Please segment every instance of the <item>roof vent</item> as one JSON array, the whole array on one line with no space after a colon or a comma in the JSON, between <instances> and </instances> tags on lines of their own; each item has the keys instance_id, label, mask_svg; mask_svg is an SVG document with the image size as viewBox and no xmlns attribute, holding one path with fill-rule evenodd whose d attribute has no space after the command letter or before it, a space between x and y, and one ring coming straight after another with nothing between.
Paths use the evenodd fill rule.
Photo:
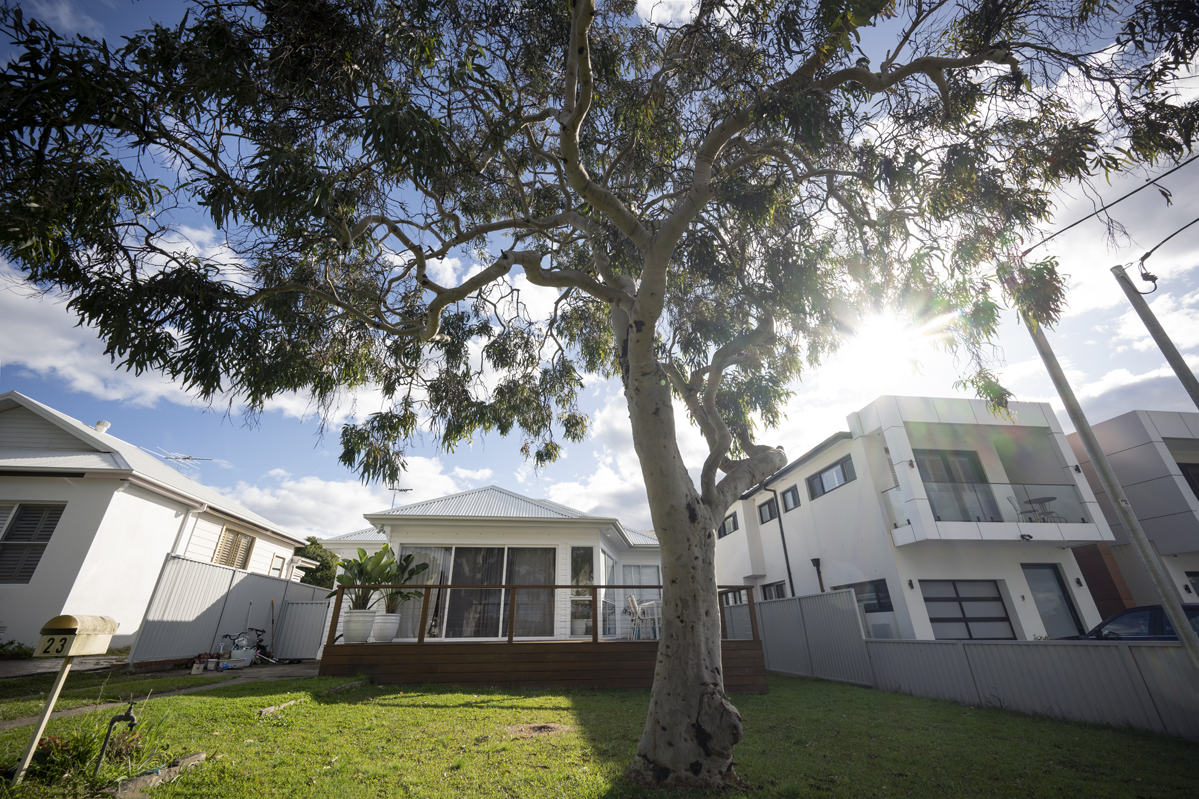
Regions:
<instances>
[{"instance_id":1,"label":"roof vent","mask_svg":"<svg viewBox=\"0 0 1199 799\"><path fill-rule=\"evenodd\" d=\"M101 420L95 423L94 429L100 433L105 433L111 426L110 422Z\"/></svg>"}]
</instances>

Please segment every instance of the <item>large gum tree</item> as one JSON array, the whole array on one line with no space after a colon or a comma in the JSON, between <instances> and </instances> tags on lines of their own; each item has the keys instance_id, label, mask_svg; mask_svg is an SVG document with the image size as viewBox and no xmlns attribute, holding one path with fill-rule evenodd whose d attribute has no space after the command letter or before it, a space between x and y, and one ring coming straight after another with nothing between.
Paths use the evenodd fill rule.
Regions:
<instances>
[{"instance_id":1,"label":"large gum tree","mask_svg":"<svg viewBox=\"0 0 1199 799\"><path fill-rule=\"evenodd\" d=\"M119 366L167 373L207 398L235 395L253 410L280 392L303 391L327 408L343 392L374 385L390 400L386 410L342 429L343 462L366 479L396 479L407 441L428 431L447 449L489 431L519 434L526 455L545 465L587 430L575 399L586 372L620 378L662 557L664 617L650 708L629 775L653 786L707 786L737 782L732 760L743 722L723 688L713 532L737 496L786 464L785 452L759 438L778 418L803 365L829 354L863 315L888 304L937 327L962 358L964 381L1001 406L1008 396L983 361L1001 303L1014 301L1034 322L1054 322L1063 286L1052 262L1021 260L1020 245L1048 217L1053 189L1107 171L1176 157L1189 147L1195 109L1170 93L1172 76L1194 58L1194 8L1185 0L1100 3L1093 0L702 0L684 20L645 23L630 0L306 0L195 0L182 22L146 29L119 45L62 36L11 7L0 13L15 50L0 87L0 247L34 287L65 292L80 319L96 328ZM680 423L699 428L709 450L695 481L677 446ZM532 315L528 284L557 292L544 314ZM218 229L218 247L189 245L186 234L205 225Z\"/></svg>"}]
</instances>

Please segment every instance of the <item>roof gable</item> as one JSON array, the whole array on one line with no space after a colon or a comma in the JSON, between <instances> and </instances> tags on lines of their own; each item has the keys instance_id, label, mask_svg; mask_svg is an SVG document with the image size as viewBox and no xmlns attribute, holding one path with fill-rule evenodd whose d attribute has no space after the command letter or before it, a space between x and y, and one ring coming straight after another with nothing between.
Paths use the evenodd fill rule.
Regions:
<instances>
[{"instance_id":1,"label":"roof gable","mask_svg":"<svg viewBox=\"0 0 1199 799\"><path fill-rule=\"evenodd\" d=\"M100 451L80 437L56 424L15 401L4 402L5 407L0 407L0 449L17 449L86 452L95 452Z\"/></svg>"},{"instance_id":2,"label":"roof gable","mask_svg":"<svg viewBox=\"0 0 1199 799\"><path fill-rule=\"evenodd\" d=\"M587 514L553 502L528 498L511 491L492 485L382 511L367 516L437 516L460 517L569 519L591 518Z\"/></svg>"},{"instance_id":3,"label":"roof gable","mask_svg":"<svg viewBox=\"0 0 1199 799\"><path fill-rule=\"evenodd\" d=\"M208 487L182 474L135 445L107 433L101 433L90 426L15 391L0 394L0 412L0 418L17 415L18 424L34 419L38 425L54 429L71 444L65 452L43 447L34 452L20 453L13 447L5 447L0 462L11 468L61 469L71 467L92 472L131 472L152 482L194 498L207 505L214 511L265 529L288 539L302 543L303 539L287 532L277 525ZM88 453L106 453L99 455L88 457Z\"/></svg>"}]
</instances>

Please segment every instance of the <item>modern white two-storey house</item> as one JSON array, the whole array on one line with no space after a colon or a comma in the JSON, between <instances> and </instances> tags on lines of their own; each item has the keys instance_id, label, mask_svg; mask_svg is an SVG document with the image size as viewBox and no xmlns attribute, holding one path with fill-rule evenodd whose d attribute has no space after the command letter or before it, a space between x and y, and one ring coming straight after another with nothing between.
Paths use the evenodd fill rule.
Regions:
<instances>
[{"instance_id":1,"label":"modern white two-storey house","mask_svg":"<svg viewBox=\"0 0 1199 799\"><path fill-rule=\"evenodd\" d=\"M994 415L978 400L883 396L847 418L849 431L835 434L743 496L720 528L717 553L719 583L755 585L757 598L770 599L848 587L855 590L868 637L917 639L1026 639L1072 635L1090 628L1101 620L1070 547L1114 540L1052 409L1044 403L1011 403L1011 418Z\"/></svg>"}]
</instances>

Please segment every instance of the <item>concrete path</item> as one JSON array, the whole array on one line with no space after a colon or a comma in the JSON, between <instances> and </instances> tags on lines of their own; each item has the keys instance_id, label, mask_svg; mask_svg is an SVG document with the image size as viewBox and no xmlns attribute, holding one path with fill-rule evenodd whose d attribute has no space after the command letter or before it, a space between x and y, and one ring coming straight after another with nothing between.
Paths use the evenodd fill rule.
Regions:
<instances>
[{"instance_id":1,"label":"concrete path","mask_svg":"<svg viewBox=\"0 0 1199 799\"><path fill-rule=\"evenodd\" d=\"M254 666L244 671L240 671L234 679L154 695L154 699L193 693L252 682L314 677L318 676L319 661L307 661L302 663L275 666L267 664ZM86 713L99 709L127 707L128 702L111 702L55 712L50 715L52 719ZM24 718L0 722L0 731L33 724L37 719L37 715Z\"/></svg>"},{"instance_id":2,"label":"concrete path","mask_svg":"<svg viewBox=\"0 0 1199 799\"><path fill-rule=\"evenodd\" d=\"M9 660L0 660L0 679L27 676L45 673L56 673L61 667L62 659L43 659ZM113 665L125 659L118 657L95 656L97 657L78 657L72 664L72 672L106 670L111 669Z\"/></svg>"}]
</instances>

